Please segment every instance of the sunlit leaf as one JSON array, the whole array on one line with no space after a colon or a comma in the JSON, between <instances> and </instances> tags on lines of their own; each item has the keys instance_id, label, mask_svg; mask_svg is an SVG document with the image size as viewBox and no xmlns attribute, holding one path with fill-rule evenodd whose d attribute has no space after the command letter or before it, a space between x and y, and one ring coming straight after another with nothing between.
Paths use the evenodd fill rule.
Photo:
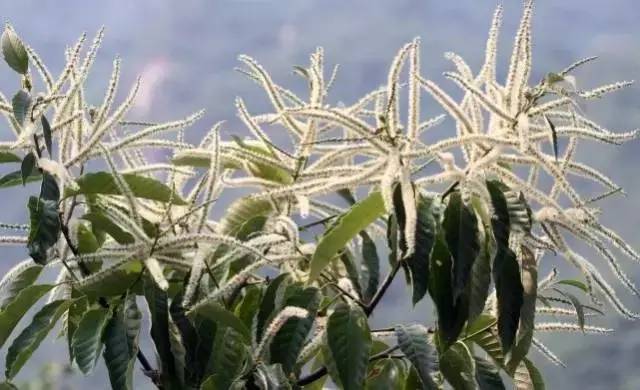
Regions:
<instances>
[{"instance_id":1,"label":"sunlit leaf","mask_svg":"<svg viewBox=\"0 0 640 390\"><path fill-rule=\"evenodd\" d=\"M2 347L13 330L24 315L41 297L53 288L53 285L31 285L23 288L9 301L5 301L4 305L0 313L0 347Z\"/></svg>"},{"instance_id":2,"label":"sunlit leaf","mask_svg":"<svg viewBox=\"0 0 640 390\"><path fill-rule=\"evenodd\" d=\"M426 329L423 326L417 325L408 326L398 325L395 329L396 336L401 350L415 368L419 376L422 385L422 389L426 390L439 389L434 381L432 375L438 371L438 362L437 353L434 346L429 341L429 336Z\"/></svg>"},{"instance_id":3,"label":"sunlit leaf","mask_svg":"<svg viewBox=\"0 0 640 390\"><path fill-rule=\"evenodd\" d=\"M7 26L5 28L0 41L2 48L2 54L7 64L15 71L23 75L26 75L28 71L28 56L23 43L22 42L19 37L13 29Z\"/></svg>"}]
</instances>

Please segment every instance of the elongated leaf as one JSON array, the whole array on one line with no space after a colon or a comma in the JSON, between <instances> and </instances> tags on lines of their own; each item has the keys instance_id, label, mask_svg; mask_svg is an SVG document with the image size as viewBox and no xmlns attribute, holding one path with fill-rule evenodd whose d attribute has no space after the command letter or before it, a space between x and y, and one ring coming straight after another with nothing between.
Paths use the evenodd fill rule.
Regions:
<instances>
[{"instance_id":1,"label":"elongated leaf","mask_svg":"<svg viewBox=\"0 0 640 390\"><path fill-rule=\"evenodd\" d=\"M457 301L467 288L471 275L473 265L480 251L480 246L478 236L478 222L474 210L463 203L460 193L454 192L449 197L449 202L444 213L443 227L448 247L453 259L453 292L454 302Z\"/></svg>"},{"instance_id":2,"label":"elongated leaf","mask_svg":"<svg viewBox=\"0 0 640 390\"><path fill-rule=\"evenodd\" d=\"M502 367L504 364L504 355L500 341L496 330L493 326L492 328L486 329L470 337L470 340L474 342L484 350L493 360L498 366Z\"/></svg>"},{"instance_id":3,"label":"elongated leaf","mask_svg":"<svg viewBox=\"0 0 640 390\"><path fill-rule=\"evenodd\" d=\"M17 121L22 127L27 119L31 120L32 119L27 117L30 115L32 100L31 95L25 90L20 90L13 96L12 101L12 107L14 116Z\"/></svg>"},{"instance_id":4,"label":"elongated leaf","mask_svg":"<svg viewBox=\"0 0 640 390\"><path fill-rule=\"evenodd\" d=\"M228 389L241 372L248 354L247 346L243 337L231 327L227 327L216 335L216 339L214 347L214 354L211 359L212 363L210 371L216 374L216 389Z\"/></svg>"},{"instance_id":5,"label":"elongated leaf","mask_svg":"<svg viewBox=\"0 0 640 390\"><path fill-rule=\"evenodd\" d=\"M123 178L128 185L135 197L163 202L167 202L172 201L173 204L180 205L185 205L186 203L179 194L175 193L166 185L154 179L148 177L131 174L122 174ZM65 197L81 194L87 195L91 194L122 195L112 174L108 172L95 172L86 174L77 179L78 188L74 189L69 187L65 188Z\"/></svg>"},{"instance_id":6,"label":"elongated leaf","mask_svg":"<svg viewBox=\"0 0 640 390\"><path fill-rule=\"evenodd\" d=\"M564 279L566 280L562 280L555 282L555 284L566 285L578 288L579 289L586 294L588 291L586 284L578 280L570 279Z\"/></svg>"},{"instance_id":7,"label":"elongated leaf","mask_svg":"<svg viewBox=\"0 0 640 390\"><path fill-rule=\"evenodd\" d=\"M12 274L11 278L2 283L2 287L0 289L0 312L10 303L11 303L22 290L34 283L42 272L43 266L30 261L19 263L7 272L6 275Z\"/></svg>"},{"instance_id":8,"label":"elongated leaf","mask_svg":"<svg viewBox=\"0 0 640 390\"><path fill-rule=\"evenodd\" d=\"M29 176L31 176L35 169L36 163L36 156L32 153L28 153L22 161L21 166L21 172L22 184L25 185Z\"/></svg>"},{"instance_id":9,"label":"elongated leaf","mask_svg":"<svg viewBox=\"0 0 640 390\"><path fill-rule=\"evenodd\" d=\"M26 75L28 71L28 56L24 45L14 30L9 27L5 27L4 31L0 40L0 43L2 47L2 54L7 64L15 71L23 75Z\"/></svg>"},{"instance_id":10,"label":"elongated leaf","mask_svg":"<svg viewBox=\"0 0 640 390\"><path fill-rule=\"evenodd\" d=\"M137 352L137 340L139 332L141 315L135 304L135 300L126 299L126 307L120 307L116 310L106 326L103 337L104 341L104 346L103 357L108 370L111 385L114 390L128 390L132 389L132 376L135 356Z\"/></svg>"},{"instance_id":11,"label":"elongated leaf","mask_svg":"<svg viewBox=\"0 0 640 390\"><path fill-rule=\"evenodd\" d=\"M318 288L312 287L303 289L297 286L291 286L287 291L287 296L284 306L293 306L305 309L310 313L304 318L289 318L283 325L273 338L270 345L270 363L280 363L284 372L288 374L293 370L299 354L312 327L317 310L319 306L321 297Z\"/></svg>"},{"instance_id":12,"label":"elongated leaf","mask_svg":"<svg viewBox=\"0 0 640 390\"><path fill-rule=\"evenodd\" d=\"M55 202L57 203L60 199L60 190L56 180L50 173L44 172L42 175L42 180L39 198L41 199Z\"/></svg>"},{"instance_id":13,"label":"elongated leaf","mask_svg":"<svg viewBox=\"0 0 640 390\"><path fill-rule=\"evenodd\" d=\"M41 117L41 123L43 130L43 136L45 141L45 145L49 154L50 158L53 158L52 139L52 133L51 127L48 120L47 119L43 114Z\"/></svg>"},{"instance_id":14,"label":"elongated leaf","mask_svg":"<svg viewBox=\"0 0 640 390\"><path fill-rule=\"evenodd\" d=\"M22 171L18 170L7 174L1 177L0 178L0 188L7 188L17 186L23 184L22 175ZM40 172L36 170L34 170L31 175L26 178L26 183L30 183L32 182L41 180L42 176Z\"/></svg>"},{"instance_id":15,"label":"elongated leaf","mask_svg":"<svg viewBox=\"0 0 640 390\"><path fill-rule=\"evenodd\" d=\"M513 377L516 390L545 390L545 385L541 374L539 371L531 361L525 358L522 361L518 367Z\"/></svg>"},{"instance_id":16,"label":"elongated leaf","mask_svg":"<svg viewBox=\"0 0 640 390\"><path fill-rule=\"evenodd\" d=\"M508 372L514 372L521 360L526 357L530 349L534 333L535 312L537 299L538 274L535 256L528 248L524 247L520 250L522 254L521 259L523 294L523 303L521 307L519 328L517 334L516 340L511 351L510 358L507 364L507 368Z\"/></svg>"},{"instance_id":17,"label":"elongated leaf","mask_svg":"<svg viewBox=\"0 0 640 390\"><path fill-rule=\"evenodd\" d=\"M84 254L93 253L99 249L100 245L96 237L86 222L84 223L80 222L77 226L76 232L77 238L77 249L80 254Z\"/></svg>"},{"instance_id":18,"label":"elongated leaf","mask_svg":"<svg viewBox=\"0 0 640 390\"><path fill-rule=\"evenodd\" d=\"M493 363L485 359L475 356L476 373L475 376L479 390L505 390L504 384L500 375L499 370Z\"/></svg>"},{"instance_id":19,"label":"elongated leaf","mask_svg":"<svg viewBox=\"0 0 640 390\"><path fill-rule=\"evenodd\" d=\"M161 290L154 281L149 278L145 278L143 283L144 287L144 294L150 313L151 325L150 334L154 344L161 369L161 380L166 386L170 386L172 380L177 378L175 363L170 341L168 296L166 291Z\"/></svg>"},{"instance_id":20,"label":"elongated leaf","mask_svg":"<svg viewBox=\"0 0 640 390\"><path fill-rule=\"evenodd\" d=\"M468 349L464 343L458 342L453 345L441 356L440 363L440 370L447 381L455 390L474 390L478 388L475 380L475 370L476 372L475 362Z\"/></svg>"},{"instance_id":21,"label":"elongated leaf","mask_svg":"<svg viewBox=\"0 0 640 390\"><path fill-rule=\"evenodd\" d=\"M292 388L282 368L279 364L268 365L262 364L258 364L253 376L254 385L261 390L287 390Z\"/></svg>"},{"instance_id":22,"label":"elongated leaf","mask_svg":"<svg viewBox=\"0 0 640 390\"><path fill-rule=\"evenodd\" d=\"M280 291L284 291L290 282L290 276L286 272L278 276L270 282L266 290L259 309L256 320L256 337L259 341L263 337L263 333L273 314L276 309L278 295Z\"/></svg>"},{"instance_id":23,"label":"elongated leaf","mask_svg":"<svg viewBox=\"0 0 640 390\"><path fill-rule=\"evenodd\" d=\"M60 224L56 202L49 200L45 200L32 196L28 200L28 207L30 215L30 227L28 241L28 247L30 256L39 264L45 264L47 260L47 252L49 248L56 244L60 231Z\"/></svg>"},{"instance_id":24,"label":"elongated leaf","mask_svg":"<svg viewBox=\"0 0 640 390\"><path fill-rule=\"evenodd\" d=\"M241 198L235 201L228 207L224 216L221 220L219 225L220 233L235 236L246 223L257 216L263 216L265 217L273 213L273 206L268 200L248 198Z\"/></svg>"},{"instance_id":25,"label":"elongated leaf","mask_svg":"<svg viewBox=\"0 0 640 390\"><path fill-rule=\"evenodd\" d=\"M17 293L11 301L8 301L0 313L0 347L2 347L13 330L23 316L41 297L53 288L53 285L31 285L25 287Z\"/></svg>"},{"instance_id":26,"label":"elongated leaf","mask_svg":"<svg viewBox=\"0 0 640 390\"><path fill-rule=\"evenodd\" d=\"M430 256L434 245L436 234L436 226L437 226L433 199L423 196L419 196L417 207L416 245L414 253L405 260L411 272L412 294L412 302L414 306L422 299L428 290L430 266Z\"/></svg>"},{"instance_id":27,"label":"elongated leaf","mask_svg":"<svg viewBox=\"0 0 640 390\"><path fill-rule=\"evenodd\" d=\"M210 302L188 312L188 315L192 317L197 314L205 317L212 321L216 322L222 326L227 326L232 328L242 336L246 343L251 343L251 333L250 331L239 318L216 302Z\"/></svg>"},{"instance_id":28,"label":"elongated leaf","mask_svg":"<svg viewBox=\"0 0 640 390\"><path fill-rule=\"evenodd\" d=\"M438 387L431 376L438 371L438 363L436 350L429 342L427 329L419 325L406 326L398 325L395 330L396 336L401 350L409 360L415 368L421 381L422 389L427 390L433 390L438 389Z\"/></svg>"},{"instance_id":29,"label":"elongated leaf","mask_svg":"<svg viewBox=\"0 0 640 390\"><path fill-rule=\"evenodd\" d=\"M247 328L252 329L253 325L259 309L264 289L260 286L250 286L244 289L244 295L241 301L234 310L234 314L244 323ZM254 336L252 330L252 337Z\"/></svg>"},{"instance_id":30,"label":"elongated leaf","mask_svg":"<svg viewBox=\"0 0 640 390\"><path fill-rule=\"evenodd\" d=\"M473 322L483 311L489 294L491 283L491 273L492 245L491 238L487 233L481 245L482 249L472 267L469 285L469 322ZM488 233L488 226L484 229Z\"/></svg>"},{"instance_id":31,"label":"elongated leaf","mask_svg":"<svg viewBox=\"0 0 640 390\"><path fill-rule=\"evenodd\" d=\"M358 306L351 307L345 304L339 304L329 318L327 326L327 341L331 357L335 365L338 377L333 379L342 385L344 390L359 390L363 388L372 342L366 316Z\"/></svg>"},{"instance_id":32,"label":"elongated leaf","mask_svg":"<svg viewBox=\"0 0 640 390\"><path fill-rule=\"evenodd\" d=\"M554 290L569 300L576 311L576 316L579 327L584 331L585 320L584 307L578 298L574 295L570 293L561 290L555 287Z\"/></svg>"},{"instance_id":33,"label":"elongated leaf","mask_svg":"<svg viewBox=\"0 0 640 390\"><path fill-rule=\"evenodd\" d=\"M88 310L80 321L76 330L73 335L71 346L75 360L79 368L85 375L90 373L93 369L100 354L102 346L102 336L110 315L109 311L103 308Z\"/></svg>"},{"instance_id":34,"label":"elongated leaf","mask_svg":"<svg viewBox=\"0 0 640 390\"><path fill-rule=\"evenodd\" d=\"M559 152L558 151L558 138L556 128L554 124L547 115L544 115L545 120L551 132L551 134L553 149L556 162L557 161Z\"/></svg>"},{"instance_id":35,"label":"elongated leaf","mask_svg":"<svg viewBox=\"0 0 640 390\"><path fill-rule=\"evenodd\" d=\"M143 269L141 261L133 260L113 269L105 269L91 275L91 277L84 280L78 288L82 293L92 298L115 296L120 296L125 291L133 286L135 287L139 286L138 282Z\"/></svg>"},{"instance_id":36,"label":"elongated leaf","mask_svg":"<svg viewBox=\"0 0 640 390\"><path fill-rule=\"evenodd\" d=\"M20 157L10 152L6 151L0 151L0 163L12 163L21 162L22 160Z\"/></svg>"},{"instance_id":37,"label":"elongated leaf","mask_svg":"<svg viewBox=\"0 0 640 390\"><path fill-rule=\"evenodd\" d=\"M334 223L323 235L318 243L310 264L309 282L315 280L334 257L347 243L384 213L385 209L380 192L373 192L366 198L360 201L339 217Z\"/></svg>"},{"instance_id":38,"label":"elongated leaf","mask_svg":"<svg viewBox=\"0 0 640 390\"><path fill-rule=\"evenodd\" d=\"M488 180L487 185L490 194L494 212L492 219L492 226L497 245L497 251L493 263L493 276L496 288L496 294L498 302L498 330L503 349L505 352L510 350L514 342L520 319L520 313L523 302L524 289L522 285L520 273L520 267L515 254L509 247L510 223L507 202L499 183Z\"/></svg>"},{"instance_id":39,"label":"elongated leaf","mask_svg":"<svg viewBox=\"0 0 640 390\"><path fill-rule=\"evenodd\" d=\"M359 283L361 285L362 295L365 302L369 302L377 291L379 283L380 263L375 243L365 231L361 231L360 235L362 239L362 262L360 268L360 273L361 279Z\"/></svg>"},{"instance_id":40,"label":"elongated leaf","mask_svg":"<svg viewBox=\"0 0 640 390\"><path fill-rule=\"evenodd\" d=\"M24 365L57 322L62 315L71 305L74 302L70 300L58 300L45 305L33 318L32 322L18 335L9 348L7 352L5 367L5 376L10 379L14 377Z\"/></svg>"},{"instance_id":41,"label":"elongated leaf","mask_svg":"<svg viewBox=\"0 0 640 390\"><path fill-rule=\"evenodd\" d=\"M468 307L464 301L454 302L453 296L452 267L452 258L442 234L438 234L431 256L430 263L429 293L436 307L438 317L439 333L443 338L446 345L453 344L464 327L468 314Z\"/></svg>"}]
</instances>

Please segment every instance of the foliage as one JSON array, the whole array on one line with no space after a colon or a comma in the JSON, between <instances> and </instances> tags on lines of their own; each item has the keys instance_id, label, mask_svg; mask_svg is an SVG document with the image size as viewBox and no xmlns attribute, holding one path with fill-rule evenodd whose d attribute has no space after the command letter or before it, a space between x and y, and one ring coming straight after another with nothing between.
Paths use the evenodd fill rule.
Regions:
<instances>
[{"instance_id":1,"label":"foliage","mask_svg":"<svg viewBox=\"0 0 640 390\"><path fill-rule=\"evenodd\" d=\"M88 375L102 356L113 389L131 389L136 364L156 387L164 389L258 389L320 388L328 378L343 388L411 388L502 389L506 378L518 389L544 389L543 376L530 360L531 346L557 364L564 364L537 338L544 332L608 333L592 321L607 308L600 297L627 319L639 317L623 305L597 267L568 246L575 238L589 245L606 261L619 281L633 293L640 294L616 261L615 250L637 261L640 255L612 230L598 222L596 202L621 191L609 178L586 164L574 161L578 140L617 144L636 138L639 132L613 133L583 116L580 104L630 84L617 83L586 91L578 90L571 72L591 59L580 61L530 86L532 1L527 1L504 83L496 81L496 49L503 10L498 7L491 27L484 64L477 75L458 55L447 53L456 70L445 75L465 92L460 103L420 73L420 39L406 44L392 61L387 84L348 106L331 106L326 99L337 72L326 78L322 49L312 53L309 67L294 67L310 89L305 98L273 82L269 74L252 58L241 55L242 72L265 90L275 112L255 115L237 98L237 111L252 137L222 140L220 122L196 145L184 141L184 131L202 117L202 112L168 123L133 122L126 119L139 89L139 79L119 105L115 104L120 76L120 60L116 58L104 99L94 107L87 100L83 89L103 37L101 30L83 56L84 35L67 52L64 70L54 77L33 50L7 25L0 43L7 66L16 72L22 84L10 101L0 94L0 109L16 139L0 143L0 163L14 166L0 181L1 188L40 182L39 191L28 196L29 225L0 224L0 228L21 232L0 237L0 244L28 247L30 258L16 264L0 282L0 346L7 345L4 388L12 388L12 381L51 331L60 324L69 349L70 363ZM414 305L429 296L435 314L424 313L423 324L401 324L390 318L387 328L373 329L367 319L384 305L385 294L402 269L410 290L406 300ZM455 122L455 134L427 143L423 132L440 123L442 117L422 119L420 113L424 89ZM556 271L538 281L542 260L549 253L559 254L582 273L582 280L559 280ZM588 199L572 185L575 177L592 180L605 187L604 193ZM229 206L218 200L237 187L255 189ZM172 155L169 163L150 163L147 151L165 149ZM276 143L266 127L287 131L294 145ZM45 268L59 273L54 283L39 276ZM143 313L149 314L150 334L141 331ZM549 322L549 316L570 316L575 322ZM554 180L550 189L539 182L541 173ZM15 330L29 311L34 313L21 330ZM143 351L141 338L153 344L153 351ZM220 220L211 218L215 207L223 209ZM407 116L400 111L405 91ZM388 265L378 254L389 252ZM37 304L48 293L47 304Z\"/></svg>"}]
</instances>

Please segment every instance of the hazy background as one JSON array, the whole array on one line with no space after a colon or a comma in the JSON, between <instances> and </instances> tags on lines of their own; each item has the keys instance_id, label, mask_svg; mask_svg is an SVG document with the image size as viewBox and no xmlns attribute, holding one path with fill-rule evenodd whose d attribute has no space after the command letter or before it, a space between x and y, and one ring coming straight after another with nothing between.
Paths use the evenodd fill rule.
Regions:
<instances>
[{"instance_id":1,"label":"hazy background","mask_svg":"<svg viewBox=\"0 0 640 390\"><path fill-rule=\"evenodd\" d=\"M252 113L269 109L262 90L233 70L238 54L247 53L260 61L271 72L275 80L300 91L305 84L290 71L293 64L307 64L309 53L317 46L324 46L327 65L342 64L331 101L348 103L386 81L386 70L399 47L416 36L422 36L423 74L455 91L440 75L451 67L441 54L449 50L462 55L476 71L483 60L485 38L496 2L487 0L387 0L203 0L159 1L155 0L65 1L3 1L0 6L0 15L10 21L24 38L57 74L63 66L63 50L85 30L92 35L101 25L107 26L107 34L87 89L87 98L99 104L111 71L112 58L118 54L123 58L122 97L135 76L143 75L143 89L133 114L137 119L161 120L179 118L204 107L208 114L189 132L188 140L195 140L217 120L228 120L223 134L245 134L236 121L233 102L236 95L244 97ZM534 81L580 58L596 54L601 60L578 72L578 86L584 88L620 79L640 79L640 2L636 0L538 0L534 22ZM607 336L566 335L543 339L569 366L565 369L553 366L534 352L535 360L542 369L549 389L640 389L640 326L613 316L600 323L616 328L616 334ZM640 220L640 186L636 167L640 162L640 142L618 148L584 145L579 156L605 171L628 191L631 196L603 201L605 223L615 226L635 247L640 247L637 231ZM629 130L640 125L640 88L634 87L586 107L587 113L612 130ZM376 315L374 321L380 325L409 320L432 323L431 310L423 305L411 311L404 286L397 286L385 300L387 312ZM50 360L61 362L67 357L63 341L50 336L19 377L23 381L38 373L38 367ZM521 9L519 1L508 1L501 43L502 75ZM2 221L21 222L26 218L18 200L26 195L24 190L3 192ZM73 388L109 388L103 366L87 379L77 377L66 384ZM9 96L18 88L14 72L0 65L0 89ZM15 248L2 251L0 273L25 256L24 250ZM630 307L640 311L640 301L620 292ZM630 274L640 279L640 267L626 267ZM2 124L0 138L9 137L9 130ZM136 388L146 388L145 379L136 381ZM549 256L543 262L551 264L559 260ZM428 112L441 113L432 103Z\"/></svg>"}]
</instances>

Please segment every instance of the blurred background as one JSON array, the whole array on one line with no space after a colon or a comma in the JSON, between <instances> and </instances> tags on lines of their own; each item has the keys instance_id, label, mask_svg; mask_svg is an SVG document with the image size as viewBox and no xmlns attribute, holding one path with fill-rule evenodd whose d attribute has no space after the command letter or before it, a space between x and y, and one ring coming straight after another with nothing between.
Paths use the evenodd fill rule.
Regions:
<instances>
[{"instance_id":1,"label":"blurred background","mask_svg":"<svg viewBox=\"0 0 640 390\"><path fill-rule=\"evenodd\" d=\"M56 74L62 69L64 48L73 44L83 30L91 36L104 24L107 33L86 92L90 100L100 102L111 72L112 60L118 54L123 60L120 100L135 76L142 75L144 85L133 112L134 118L156 121L181 118L203 107L207 116L188 132L187 140L195 141L216 121L227 120L222 137L245 133L235 116L234 97L242 96L253 114L270 109L262 90L235 70L238 54L249 54L264 65L276 81L296 91L304 90L304 81L292 73L292 65L307 65L309 53L317 46L324 46L327 65L341 64L331 101L349 103L385 82L388 67L398 48L416 36L422 36L422 74L444 86L456 96L456 90L440 76L452 67L442 54L451 50L463 56L476 72L483 61L485 39L496 2L492 0L227 0L187 0L175 1L135 0L85 1L23 0L1 2L0 15L12 23L22 38L32 46ZM578 72L578 88L587 88L618 80L640 79L640 2L636 0L538 0L534 20L534 82L553 71L558 71L579 58L595 55L601 59ZM613 335L600 336L576 334L541 338L569 367L555 367L533 351L534 359L543 372L549 389L639 389L640 326L612 315L599 323L616 329ZM587 159L622 185L630 196L613 198L602 202L604 223L614 227L638 249L640 245L640 181L637 174L640 163L640 141L617 148L584 144L577 158ZM640 127L640 88L635 86L584 107L587 114L609 129L624 131ZM426 305L408 306L407 291L399 283L386 299L385 310L372 319L380 325L403 321L433 323L432 310ZM62 367L48 366L45 374L59 384L50 388L109 388L103 365L89 377L66 373ZM38 375L47 362L64 363L67 357L63 339L48 338L18 379L20 383ZM501 72L503 76L521 9L519 0L505 3L505 23L500 44ZM26 190L3 191L1 218L2 222L24 222L27 213L19 206ZM16 75L3 64L0 68L0 89L9 96L18 88ZM2 249L0 274L27 254L20 248ZM623 300L636 311L640 310L640 301L622 293ZM640 280L640 268L624 263L629 274ZM147 381L138 374L135 388L147 388ZM0 139L11 137L8 129L0 128ZM551 256L542 260L547 266L560 260ZM427 112L441 112L432 102ZM450 120L442 126L451 128ZM2 361L6 351L0 351Z\"/></svg>"}]
</instances>

